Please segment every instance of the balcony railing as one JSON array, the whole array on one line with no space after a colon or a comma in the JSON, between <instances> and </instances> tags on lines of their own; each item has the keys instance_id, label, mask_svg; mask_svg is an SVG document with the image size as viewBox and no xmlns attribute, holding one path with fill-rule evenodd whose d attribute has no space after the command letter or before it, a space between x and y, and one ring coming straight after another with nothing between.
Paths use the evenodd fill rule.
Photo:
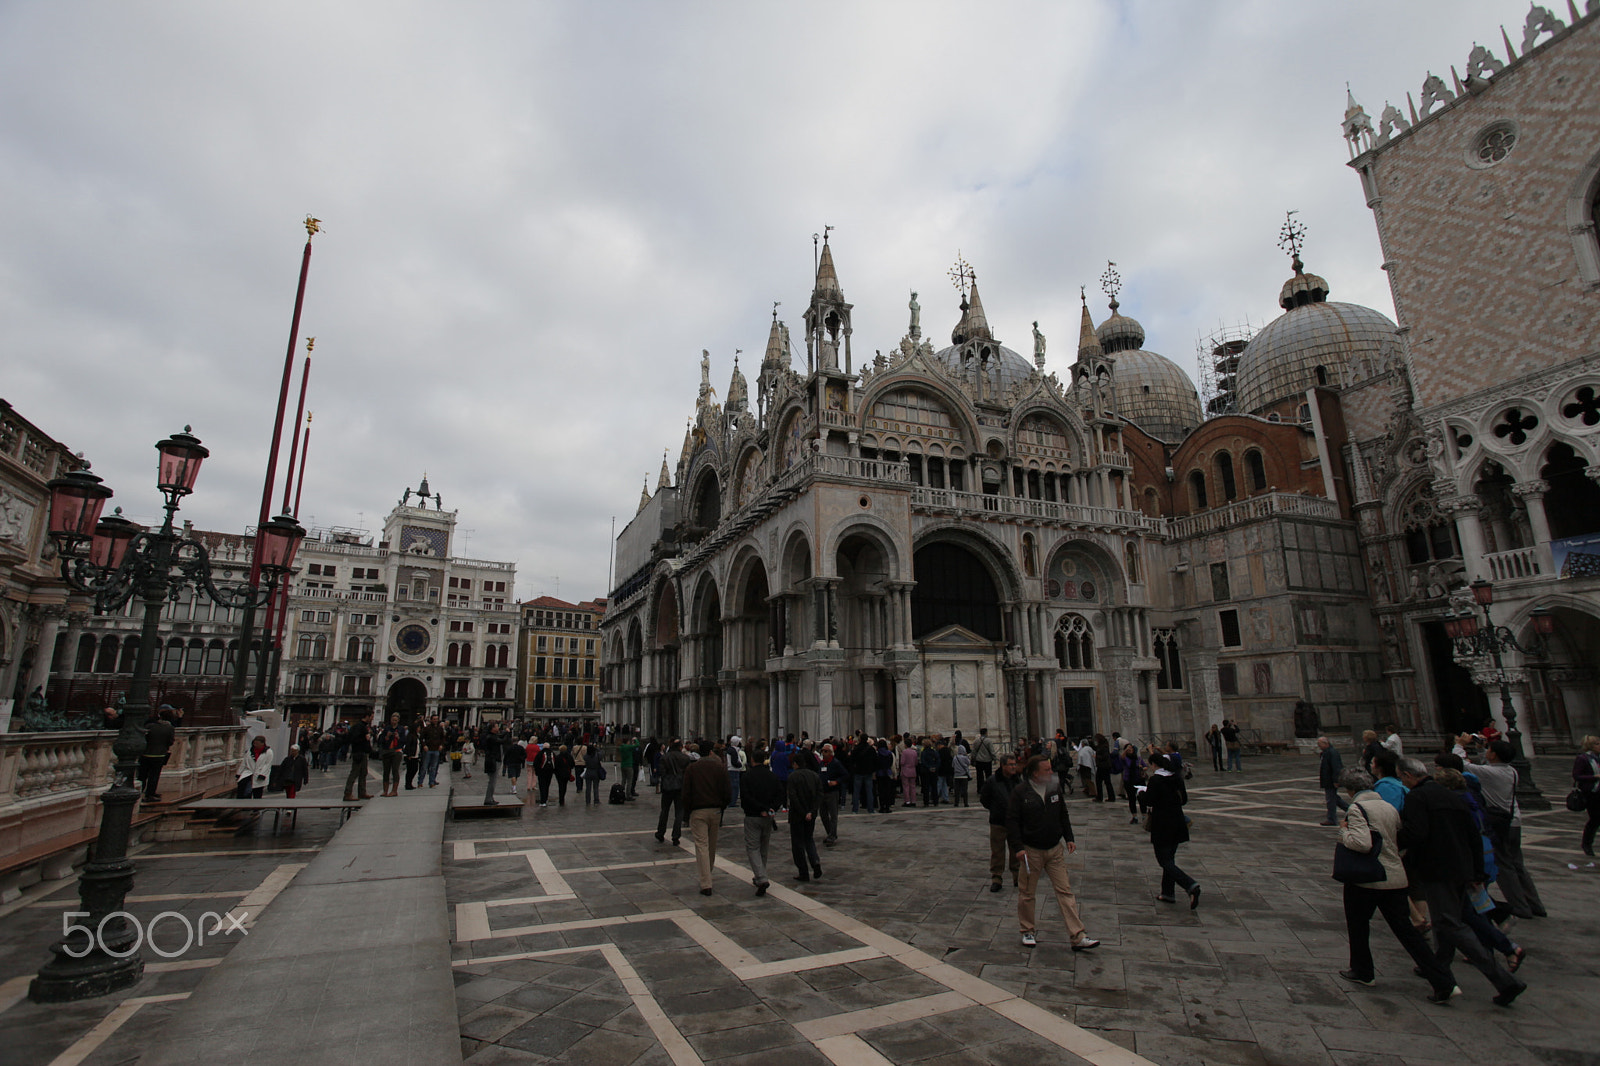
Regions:
<instances>
[{"instance_id":1,"label":"balcony railing","mask_svg":"<svg viewBox=\"0 0 1600 1066\"><path fill-rule=\"evenodd\" d=\"M1129 528L1160 534L1166 534L1167 520L1136 511L1019 497L983 494L918 486L912 489L911 502L913 508L945 509L984 514L1025 517L1079 526Z\"/></svg>"},{"instance_id":2,"label":"balcony railing","mask_svg":"<svg viewBox=\"0 0 1600 1066\"><path fill-rule=\"evenodd\" d=\"M818 453L815 457L815 468L817 475L825 477L840 477L900 483L909 483L909 464L904 461L888 461Z\"/></svg>"},{"instance_id":3,"label":"balcony railing","mask_svg":"<svg viewBox=\"0 0 1600 1066\"><path fill-rule=\"evenodd\" d=\"M1338 519L1340 515L1337 502L1321 497L1284 493L1270 493L1239 501L1200 513L1171 520L1171 533L1174 538L1182 539L1220 530L1244 523L1277 515L1288 515L1325 519Z\"/></svg>"},{"instance_id":4,"label":"balcony railing","mask_svg":"<svg viewBox=\"0 0 1600 1066\"><path fill-rule=\"evenodd\" d=\"M338 589L300 588L291 588L290 598L322 600L336 600L352 602L361 602L382 603L387 601L388 597L387 593L363 591L359 592Z\"/></svg>"},{"instance_id":5,"label":"balcony railing","mask_svg":"<svg viewBox=\"0 0 1600 1066\"><path fill-rule=\"evenodd\" d=\"M1484 560L1492 581L1501 581L1525 579L1539 576L1544 572L1540 559L1541 549L1535 546L1512 549L1484 555Z\"/></svg>"},{"instance_id":6,"label":"balcony railing","mask_svg":"<svg viewBox=\"0 0 1600 1066\"><path fill-rule=\"evenodd\" d=\"M1094 456L1095 465L1106 465L1121 468L1131 467L1131 462L1127 453L1095 451Z\"/></svg>"}]
</instances>

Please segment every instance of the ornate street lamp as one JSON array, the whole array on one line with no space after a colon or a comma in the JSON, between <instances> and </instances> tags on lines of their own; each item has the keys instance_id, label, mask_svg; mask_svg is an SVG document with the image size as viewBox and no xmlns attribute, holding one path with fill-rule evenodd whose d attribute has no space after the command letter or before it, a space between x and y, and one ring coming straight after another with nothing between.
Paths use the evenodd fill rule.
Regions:
<instances>
[{"instance_id":1,"label":"ornate street lamp","mask_svg":"<svg viewBox=\"0 0 1600 1066\"><path fill-rule=\"evenodd\" d=\"M112 786L102 795L103 812L93 854L80 876L79 890L91 944L79 933L52 944L53 958L30 983L29 995L35 1002L62 1002L102 995L136 983L143 971L136 931L122 909L136 869L127 854L133 811L141 793L135 782L138 761L145 748L144 732L163 605L190 584L203 590L214 602L233 609L265 603L289 568L304 530L287 515L274 519L258 532L256 552L268 580L260 589L245 583L216 584L208 551L200 541L174 533L174 516L182 497L192 492L201 464L210 452L186 429L159 443L157 484L165 499L165 520L159 531L151 532L115 514L101 519L100 512L113 492L85 469L51 480L50 532L60 555L62 578L75 590L92 598L98 612L115 611L137 596L145 606L133 675L127 693L121 730L113 745L116 762ZM249 653L241 640L239 655Z\"/></svg>"},{"instance_id":2,"label":"ornate street lamp","mask_svg":"<svg viewBox=\"0 0 1600 1066\"><path fill-rule=\"evenodd\" d=\"M1452 641L1457 660L1489 657L1494 666L1506 729L1505 735L1513 750L1513 765L1518 773L1517 800L1524 809L1549 809L1550 803L1542 795L1533 781L1531 767L1523 751L1517 713L1512 703L1509 684L1503 664L1502 653L1505 649L1513 649L1528 657L1543 658L1546 653L1546 638L1554 631L1554 618L1548 609L1540 608L1530 613L1536 636L1525 647L1508 627L1495 625L1490 614L1493 597L1493 585L1486 580L1478 578L1469 585L1474 604L1482 609L1484 625L1480 627L1474 614L1467 609L1446 614L1444 621L1445 633Z\"/></svg>"}]
</instances>

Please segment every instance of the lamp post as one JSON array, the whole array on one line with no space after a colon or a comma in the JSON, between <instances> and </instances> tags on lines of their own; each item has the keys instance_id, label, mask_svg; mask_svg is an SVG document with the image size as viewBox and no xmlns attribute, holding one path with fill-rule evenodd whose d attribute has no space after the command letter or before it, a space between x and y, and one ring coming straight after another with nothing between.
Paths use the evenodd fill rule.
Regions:
<instances>
[{"instance_id":1,"label":"lamp post","mask_svg":"<svg viewBox=\"0 0 1600 1066\"><path fill-rule=\"evenodd\" d=\"M1502 656L1503 650L1514 649L1529 657L1543 657L1546 650L1545 639L1554 631L1554 618L1547 609L1539 608L1530 613L1536 637L1525 648L1508 627L1494 625L1490 611L1493 600L1493 585L1486 580L1478 579L1471 583L1470 589L1474 603L1482 609L1484 623L1481 628L1472 612L1466 609L1446 616L1444 623L1446 634L1452 641L1457 658L1490 658L1493 664L1500 694L1502 712L1506 726L1506 738L1513 748L1513 765L1517 771L1517 800L1524 809L1550 809L1550 803L1538 789L1533 780L1531 767L1524 753L1517 712L1513 705Z\"/></svg>"},{"instance_id":2,"label":"lamp post","mask_svg":"<svg viewBox=\"0 0 1600 1066\"><path fill-rule=\"evenodd\" d=\"M146 746L143 730L149 711L149 695L163 605L191 584L225 607L236 608L264 602L290 567L304 530L291 517L279 516L259 529L254 555L268 579L261 590L247 584L219 587L213 580L210 557L203 543L174 533L174 516L182 497L192 492L201 464L210 452L186 429L158 443L158 487L165 497L165 523L152 533L116 514L102 518L101 511L113 492L96 476L82 469L51 481L50 532L60 555L62 578L74 589L93 598L98 611L116 610L137 596L144 605L144 614L133 675L127 692L122 727L112 747L116 760L112 785L102 796L102 817L93 852L80 877L79 892L89 938L77 931L50 946L54 956L30 983L29 997L36 1002L62 1002L102 995L135 983L143 973L139 932L122 909L136 869L127 855L133 812L141 793L135 782L138 761ZM239 655L249 653L242 640Z\"/></svg>"}]
</instances>

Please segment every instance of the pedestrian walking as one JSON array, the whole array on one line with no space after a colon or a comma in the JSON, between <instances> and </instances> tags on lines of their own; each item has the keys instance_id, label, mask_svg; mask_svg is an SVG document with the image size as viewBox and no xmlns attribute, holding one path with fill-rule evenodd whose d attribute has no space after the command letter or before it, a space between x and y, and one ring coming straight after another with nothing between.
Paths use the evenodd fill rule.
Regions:
<instances>
[{"instance_id":1,"label":"pedestrian walking","mask_svg":"<svg viewBox=\"0 0 1600 1066\"><path fill-rule=\"evenodd\" d=\"M1120 762L1120 771L1130 815L1130 824L1136 824L1139 820L1139 788L1145 784L1147 768L1154 763L1147 764L1140 756L1132 742L1123 745Z\"/></svg>"},{"instance_id":2,"label":"pedestrian walking","mask_svg":"<svg viewBox=\"0 0 1600 1066\"><path fill-rule=\"evenodd\" d=\"M1189 896L1190 910L1196 909L1200 903L1201 885L1175 864L1177 847L1189 840L1188 820L1183 811L1187 801L1186 786L1167 755L1157 754L1150 759L1152 772L1142 799L1148 813L1150 838L1156 860L1162 871L1161 890L1156 899L1168 903L1176 902L1175 889L1181 886Z\"/></svg>"},{"instance_id":3,"label":"pedestrian walking","mask_svg":"<svg viewBox=\"0 0 1600 1066\"><path fill-rule=\"evenodd\" d=\"M842 761L836 758L834 746L830 743L824 743L821 749L821 764L817 771L820 781L821 792L819 808L819 818L824 830L823 845L831 847L837 843L838 819L848 773Z\"/></svg>"},{"instance_id":4,"label":"pedestrian walking","mask_svg":"<svg viewBox=\"0 0 1600 1066\"><path fill-rule=\"evenodd\" d=\"M1116 798L1115 785L1115 768L1113 764L1113 754L1108 741L1103 735L1096 734L1094 741L1095 771L1095 802L1114 802Z\"/></svg>"},{"instance_id":5,"label":"pedestrian walking","mask_svg":"<svg viewBox=\"0 0 1600 1066\"><path fill-rule=\"evenodd\" d=\"M344 801L351 802L357 798L364 800L372 798L367 789L368 764L372 748L370 723L374 713L369 709L359 713L355 721L346 734L351 754L351 765L344 791ZM358 797L351 794L358 791Z\"/></svg>"},{"instance_id":6,"label":"pedestrian walking","mask_svg":"<svg viewBox=\"0 0 1600 1066\"><path fill-rule=\"evenodd\" d=\"M1224 772L1225 768L1223 755L1224 745L1220 729L1216 723L1212 723L1205 735L1205 739L1211 754L1213 768L1214 772Z\"/></svg>"},{"instance_id":7,"label":"pedestrian walking","mask_svg":"<svg viewBox=\"0 0 1600 1066\"><path fill-rule=\"evenodd\" d=\"M139 778L143 784L145 802L152 802L160 799L158 791L160 776L170 756L170 748L174 741L176 729L173 723L173 707L164 703L145 725L145 746L138 763Z\"/></svg>"},{"instance_id":8,"label":"pedestrian walking","mask_svg":"<svg viewBox=\"0 0 1600 1066\"><path fill-rule=\"evenodd\" d=\"M570 745L561 745L554 758L554 779L557 787L558 799L558 806L564 806L566 796L569 784L573 782L576 768L574 759L571 752Z\"/></svg>"},{"instance_id":9,"label":"pedestrian walking","mask_svg":"<svg viewBox=\"0 0 1600 1066\"><path fill-rule=\"evenodd\" d=\"M401 776L403 736L399 724L399 713L391 713L388 722L377 730L374 740L374 747L380 758L382 777L381 796L397 796Z\"/></svg>"},{"instance_id":10,"label":"pedestrian walking","mask_svg":"<svg viewBox=\"0 0 1600 1066\"><path fill-rule=\"evenodd\" d=\"M694 844L700 892L708 897L713 891L713 872L716 856L716 850L723 812L730 802L731 784L724 762L717 752L712 751L692 763L683 773L682 806L688 810L690 831Z\"/></svg>"},{"instance_id":11,"label":"pedestrian walking","mask_svg":"<svg viewBox=\"0 0 1600 1066\"><path fill-rule=\"evenodd\" d=\"M1484 811L1489 824L1495 860L1499 873L1497 882L1512 913L1522 919L1545 917L1547 913L1534 882L1525 865L1521 845L1522 826L1520 806L1515 796L1520 774L1511 764L1515 753L1511 743L1497 738L1486 746L1486 763L1470 768L1480 784Z\"/></svg>"},{"instance_id":12,"label":"pedestrian walking","mask_svg":"<svg viewBox=\"0 0 1600 1066\"><path fill-rule=\"evenodd\" d=\"M636 796L636 785L639 748L636 738L630 736L623 741L618 750L620 783L624 786L626 795L631 798Z\"/></svg>"},{"instance_id":13,"label":"pedestrian walking","mask_svg":"<svg viewBox=\"0 0 1600 1066\"><path fill-rule=\"evenodd\" d=\"M848 764L851 775L852 814L859 813L863 807L871 814L875 806L876 774L878 763L878 751L871 738L858 733L855 743L848 750Z\"/></svg>"},{"instance_id":14,"label":"pedestrian walking","mask_svg":"<svg viewBox=\"0 0 1600 1066\"><path fill-rule=\"evenodd\" d=\"M1402 816L1373 789L1373 778L1366 771L1353 767L1341 771L1336 784L1348 797L1345 819L1340 827L1339 843L1351 852L1377 857L1383 877L1374 881L1343 884L1343 902L1349 950L1349 968L1339 972L1344 979L1368 986L1375 982L1375 969L1370 944L1370 924L1374 912L1381 913L1390 930L1416 964L1417 971L1433 986L1433 1002L1447 1002L1457 983L1448 963L1438 958L1409 918L1406 872L1398 851Z\"/></svg>"},{"instance_id":15,"label":"pedestrian walking","mask_svg":"<svg viewBox=\"0 0 1600 1066\"><path fill-rule=\"evenodd\" d=\"M1094 783L1096 771L1096 754L1090 738L1086 737L1081 740L1076 752L1076 761L1080 782L1086 797L1094 797Z\"/></svg>"},{"instance_id":16,"label":"pedestrian walking","mask_svg":"<svg viewBox=\"0 0 1600 1066\"><path fill-rule=\"evenodd\" d=\"M658 842L664 842L669 810L672 814L672 843L675 847L681 839L683 816L681 797L685 772L693 760L683 751L682 743L679 738L672 738L661 761L661 806L655 838Z\"/></svg>"},{"instance_id":17,"label":"pedestrian walking","mask_svg":"<svg viewBox=\"0 0 1600 1066\"><path fill-rule=\"evenodd\" d=\"M1325 819L1319 824L1327 828L1339 825L1337 814L1338 810L1345 806L1339 795L1339 780L1343 768L1341 756L1326 736L1320 736L1315 740L1320 753L1319 760L1319 785L1324 791L1326 810Z\"/></svg>"},{"instance_id":18,"label":"pedestrian walking","mask_svg":"<svg viewBox=\"0 0 1600 1066\"><path fill-rule=\"evenodd\" d=\"M1584 737L1573 765L1572 778L1574 787L1584 801L1584 809L1588 817L1581 834L1581 848L1586 855L1593 857L1596 831L1600 828L1600 737L1589 735Z\"/></svg>"},{"instance_id":19,"label":"pedestrian walking","mask_svg":"<svg viewBox=\"0 0 1600 1066\"><path fill-rule=\"evenodd\" d=\"M1016 762L1012 755L1001 756L999 767L979 791L980 804L988 811L990 850L989 870L991 878L991 892L998 893L1003 889L1003 873L1009 868L1013 888L1018 886L1020 861L1014 850L1008 847L1007 826L1010 798L1020 779L1016 772Z\"/></svg>"},{"instance_id":20,"label":"pedestrian walking","mask_svg":"<svg viewBox=\"0 0 1600 1066\"><path fill-rule=\"evenodd\" d=\"M415 722L405 727L402 742L402 751L405 768L405 789L411 790L418 786L414 783L418 778L421 771L422 743L419 723Z\"/></svg>"},{"instance_id":21,"label":"pedestrian walking","mask_svg":"<svg viewBox=\"0 0 1600 1066\"><path fill-rule=\"evenodd\" d=\"M473 776L472 770L477 760L478 750L470 732L463 739L460 751L464 780L470 780Z\"/></svg>"},{"instance_id":22,"label":"pedestrian walking","mask_svg":"<svg viewBox=\"0 0 1600 1066\"><path fill-rule=\"evenodd\" d=\"M757 746L750 753L741 793L741 806L745 817L743 835L746 854L753 874L753 884L757 896L765 895L770 884L766 869L778 812L785 806L786 790L769 768L765 751Z\"/></svg>"},{"instance_id":23,"label":"pedestrian walking","mask_svg":"<svg viewBox=\"0 0 1600 1066\"><path fill-rule=\"evenodd\" d=\"M822 878L822 869L814 838L817 817L821 801L821 779L813 767L814 757L808 752L799 752L796 756L786 784L786 793L792 856L798 870L797 881L804 882Z\"/></svg>"},{"instance_id":24,"label":"pedestrian walking","mask_svg":"<svg viewBox=\"0 0 1600 1066\"><path fill-rule=\"evenodd\" d=\"M1435 782L1419 759L1403 759L1400 765L1400 776L1407 790L1397 843L1402 852L1408 877L1419 884L1426 900L1435 940L1435 956L1443 963L1457 950L1496 987L1495 1004L1508 1007L1526 988L1526 984L1503 967L1495 954L1481 943L1462 918L1464 909L1472 905L1469 900L1469 886L1485 882L1484 851L1466 799Z\"/></svg>"},{"instance_id":25,"label":"pedestrian walking","mask_svg":"<svg viewBox=\"0 0 1600 1066\"><path fill-rule=\"evenodd\" d=\"M437 787L437 776L446 738L438 716L433 716L423 730L423 773L427 778L429 787Z\"/></svg>"},{"instance_id":26,"label":"pedestrian walking","mask_svg":"<svg viewBox=\"0 0 1600 1066\"><path fill-rule=\"evenodd\" d=\"M278 769L279 782L283 785L286 799L295 799L299 788L309 783L309 764L298 745L291 745L287 756Z\"/></svg>"},{"instance_id":27,"label":"pedestrian walking","mask_svg":"<svg viewBox=\"0 0 1600 1066\"><path fill-rule=\"evenodd\" d=\"M519 798L518 785L521 778L526 760L526 750L521 741L508 730L503 739L500 770L502 776L509 782L511 795Z\"/></svg>"},{"instance_id":28,"label":"pedestrian walking","mask_svg":"<svg viewBox=\"0 0 1600 1066\"><path fill-rule=\"evenodd\" d=\"M1074 951L1097 948L1099 941L1089 937L1079 914L1064 856L1077 851L1061 781L1052 771L1046 756L1030 756L1021 781L1012 791L1008 804L1007 823L1008 848L1021 864L1018 901L1018 916L1023 946L1031 948L1037 944L1035 921L1035 889L1041 875L1049 878Z\"/></svg>"}]
</instances>

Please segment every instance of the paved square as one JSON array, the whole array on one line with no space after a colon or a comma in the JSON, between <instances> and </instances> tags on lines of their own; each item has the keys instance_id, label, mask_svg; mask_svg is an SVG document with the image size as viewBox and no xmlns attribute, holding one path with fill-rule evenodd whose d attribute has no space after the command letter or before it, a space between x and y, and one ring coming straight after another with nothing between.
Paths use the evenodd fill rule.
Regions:
<instances>
[{"instance_id":1,"label":"paved square","mask_svg":"<svg viewBox=\"0 0 1600 1066\"><path fill-rule=\"evenodd\" d=\"M626 807L529 807L522 821L447 823L444 852L464 1056L469 1063L756 1063L781 1053L786 1063L1266 1063L1571 1063L1600 1061L1589 1023L1600 996L1600 959L1572 945L1598 943L1597 872L1575 847L1580 817L1561 810L1527 815L1526 851L1551 917L1515 925L1511 937L1529 949L1528 992L1509 1011L1489 1004L1492 989L1470 966L1456 965L1464 995L1445 1007L1425 1003L1426 988L1386 929L1372 933L1379 974L1375 987L1352 986L1336 976L1348 963L1340 889L1330 878L1333 832L1322 827L1314 760L1288 756L1257 759L1243 775L1197 771L1190 787L1194 840L1180 850L1179 862L1205 886L1197 912L1156 902L1160 870L1125 805L1075 799L1072 812L1080 848L1068 865L1096 951L1073 954L1049 899L1040 898L1040 947L1020 947L1013 890L988 891L986 815L980 808L897 809L892 815L841 815L839 845L822 850L823 879L796 884L782 827L772 846L769 896L753 895L737 810L725 816L713 896L699 896L687 835L682 849L654 841L654 794ZM1552 761L1540 779L1560 785L1561 774Z\"/></svg>"}]
</instances>

